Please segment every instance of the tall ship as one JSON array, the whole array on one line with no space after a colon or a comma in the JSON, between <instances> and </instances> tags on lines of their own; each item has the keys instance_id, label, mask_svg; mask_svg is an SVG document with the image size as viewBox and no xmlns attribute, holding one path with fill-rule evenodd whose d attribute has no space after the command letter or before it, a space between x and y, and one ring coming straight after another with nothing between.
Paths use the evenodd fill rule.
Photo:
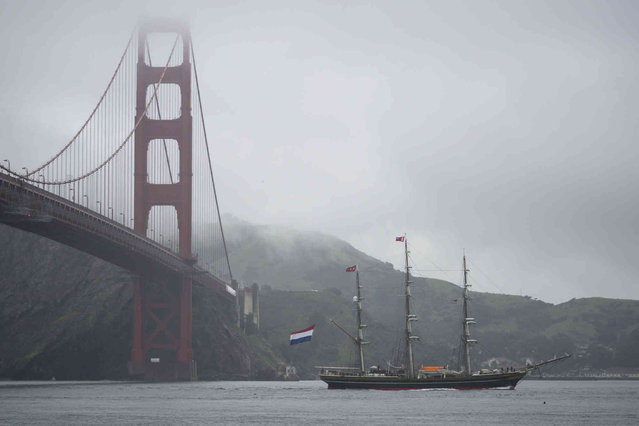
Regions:
<instances>
[{"instance_id":1,"label":"tall ship","mask_svg":"<svg viewBox=\"0 0 639 426\"><path fill-rule=\"evenodd\" d=\"M566 354L532 365L522 367L492 370L484 369L472 371L471 366L471 348L477 341L471 338L470 325L475 323L475 319L469 316L469 295L468 272L465 253L463 257L463 290L462 343L464 347L464 363L459 371L450 369L446 366L422 367L416 369L413 352L413 343L420 339L412 333L412 323L417 320L417 316L411 312L411 277L408 259L408 244L406 236L396 238L396 241L404 242L405 266L405 325L404 336L406 351L406 358L403 366L388 371L372 366L367 372L365 365L363 348L368 342L364 341L363 331L366 326L362 324L361 287L359 277L359 271L356 266L346 270L356 272L356 294L355 299L357 311L357 336L352 335L338 324L331 320L340 330L349 336L358 349L359 367L320 367L320 379L327 383L329 389L369 389L392 390L431 389L478 389L499 388L514 389L518 382L530 372L540 367L570 357Z\"/></svg>"}]
</instances>

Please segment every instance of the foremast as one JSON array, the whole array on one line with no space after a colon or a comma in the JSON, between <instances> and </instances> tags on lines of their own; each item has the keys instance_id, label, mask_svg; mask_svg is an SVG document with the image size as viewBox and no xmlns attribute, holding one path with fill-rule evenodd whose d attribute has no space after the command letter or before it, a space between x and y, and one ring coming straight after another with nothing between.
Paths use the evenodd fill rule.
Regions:
<instances>
[{"instance_id":1,"label":"foremast","mask_svg":"<svg viewBox=\"0 0 639 426\"><path fill-rule=\"evenodd\" d=\"M470 349L473 343L478 342L470 337L470 324L475 324L474 318L470 318L468 310L469 298L469 289L470 285L467 278L468 271L467 267L465 253L463 256L463 274L464 280L463 303L463 334L462 338L465 350L465 371L467 375L472 375L471 366Z\"/></svg>"},{"instance_id":2,"label":"foremast","mask_svg":"<svg viewBox=\"0 0 639 426\"><path fill-rule=\"evenodd\" d=\"M363 350L363 345L370 343L363 340L363 329L367 327L367 325L362 324L361 316L362 310L361 299L362 301L361 292L361 288L359 277L359 271L357 265L355 265L346 269L347 272L356 272L356 295L354 298L354 302L356 302L357 318L357 337L355 337L333 319L329 321L334 325L351 339L355 345L357 345L359 353L359 369L361 375L366 375Z\"/></svg>"},{"instance_id":3,"label":"foremast","mask_svg":"<svg viewBox=\"0 0 639 426\"><path fill-rule=\"evenodd\" d=\"M411 379L415 377L414 358L412 348L412 342L415 340L419 340L419 337L412 334L412 330L411 323L417 320L417 316L411 313L410 306L411 293L410 286L412 282L410 279L410 268L408 260L408 256L407 239L405 235L402 237L398 237L404 242L405 254L405 307L406 315L405 322L408 365L407 377Z\"/></svg>"}]
</instances>

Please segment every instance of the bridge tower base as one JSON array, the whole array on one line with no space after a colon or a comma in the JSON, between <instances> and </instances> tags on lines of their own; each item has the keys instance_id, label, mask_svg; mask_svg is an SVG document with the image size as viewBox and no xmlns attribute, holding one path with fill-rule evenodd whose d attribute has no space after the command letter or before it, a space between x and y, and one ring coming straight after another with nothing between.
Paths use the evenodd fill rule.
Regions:
<instances>
[{"instance_id":1,"label":"bridge tower base","mask_svg":"<svg viewBox=\"0 0 639 426\"><path fill-rule=\"evenodd\" d=\"M128 366L130 376L151 381L182 381L197 380L197 365L193 355L191 339L192 333L192 283L190 279L184 279L177 285L160 285L149 283L146 279L139 277L135 281L133 304L133 333L131 359Z\"/></svg>"}]
</instances>

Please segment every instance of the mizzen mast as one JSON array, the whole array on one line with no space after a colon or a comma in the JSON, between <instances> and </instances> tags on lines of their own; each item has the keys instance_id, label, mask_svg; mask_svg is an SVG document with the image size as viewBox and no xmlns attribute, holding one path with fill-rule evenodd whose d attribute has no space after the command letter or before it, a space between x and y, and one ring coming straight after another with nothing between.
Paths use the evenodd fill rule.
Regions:
<instances>
[{"instance_id":1,"label":"mizzen mast","mask_svg":"<svg viewBox=\"0 0 639 426\"><path fill-rule=\"evenodd\" d=\"M463 298L463 341L465 349L465 367L467 375L471 375L470 346L477 341L470 338L470 324L475 324L474 318L470 318L468 312L469 290L470 284L468 283L467 276L468 271L466 263L466 258L464 253L463 260L464 287Z\"/></svg>"},{"instance_id":2,"label":"mizzen mast","mask_svg":"<svg viewBox=\"0 0 639 426\"><path fill-rule=\"evenodd\" d=\"M408 261L408 256L407 239L405 235L402 237L398 237L397 240L404 242L405 254L405 303L406 317L405 321L408 364L408 368L407 377L411 379L415 377L414 358L412 348L412 342L415 340L419 340L419 337L412 334L411 322L417 320L417 316L415 314L411 314L410 307L410 302L411 294L410 285L413 281L410 280L410 267Z\"/></svg>"}]
</instances>

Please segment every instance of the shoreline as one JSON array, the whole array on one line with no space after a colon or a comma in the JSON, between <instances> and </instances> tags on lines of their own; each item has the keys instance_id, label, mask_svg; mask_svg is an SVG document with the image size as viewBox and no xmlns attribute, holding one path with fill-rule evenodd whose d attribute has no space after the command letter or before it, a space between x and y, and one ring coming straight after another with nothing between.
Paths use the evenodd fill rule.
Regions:
<instances>
[{"instance_id":1,"label":"shoreline","mask_svg":"<svg viewBox=\"0 0 639 426\"><path fill-rule=\"evenodd\" d=\"M639 380L639 377L594 377L572 376L555 376L545 377L531 376L527 376L521 380L548 380L571 381L594 381L611 380L616 381L621 380L628 381Z\"/></svg>"}]
</instances>

